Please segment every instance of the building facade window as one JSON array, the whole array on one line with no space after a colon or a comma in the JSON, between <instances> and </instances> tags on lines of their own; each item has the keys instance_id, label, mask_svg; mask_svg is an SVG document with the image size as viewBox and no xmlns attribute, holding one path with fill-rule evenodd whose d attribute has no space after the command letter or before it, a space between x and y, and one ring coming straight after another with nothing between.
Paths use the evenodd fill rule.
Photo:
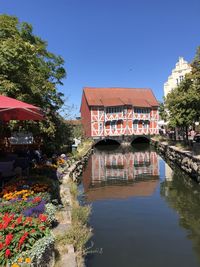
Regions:
<instances>
[{"instance_id":1,"label":"building facade window","mask_svg":"<svg viewBox=\"0 0 200 267\"><path fill-rule=\"evenodd\" d=\"M143 128L146 129L147 129L149 124L148 121L143 121Z\"/></svg>"},{"instance_id":2,"label":"building facade window","mask_svg":"<svg viewBox=\"0 0 200 267\"><path fill-rule=\"evenodd\" d=\"M133 129L137 130L138 126L138 120L134 120L133 123Z\"/></svg>"},{"instance_id":3,"label":"building facade window","mask_svg":"<svg viewBox=\"0 0 200 267\"><path fill-rule=\"evenodd\" d=\"M102 132L103 128L103 123L101 121L99 124L99 131Z\"/></svg>"},{"instance_id":4,"label":"building facade window","mask_svg":"<svg viewBox=\"0 0 200 267\"><path fill-rule=\"evenodd\" d=\"M143 114L149 114L150 113L150 109L146 108L134 108L134 112L136 113Z\"/></svg>"},{"instance_id":5,"label":"building facade window","mask_svg":"<svg viewBox=\"0 0 200 267\"><path fill-rule=\"evenodd\" d=\"M112 130L115 130L116 128L116 121L111 121L110 125Z\"/></svg>"},{"instance_id":6,"label":"building facade window","mask_svg":"<svg viewBox=\"0 0 200 267\"><path fill-rule=\"evenodd\" d=\"M106 109L106 113L113 113L111 114L116 113L121 113L122 111L122 107L107 107Z\"/></svg>"},{"instance_id":7,"label":"building facade window","mask_svg":"<svg viewBox=\"0 0 200 267\"><path fill-rule=\"evenodd\" d=\"M101 108L99 111L99 117L101 117L104 112L103 108L102 110Z\"/></svg>"},{"instance_id":8,"label":"building facade window","mask_svg":"<svg viewBox=\"0 0 200 267\"><path fill-rule=\"evenodd\" d=\"M180 77L180 82L183 81L184 77L185 76L180 76L179 79Z\"/></svg>"},{"instance_id":9,"label":"building facade window","mask_svg":"<svg viewBox=\"0 0 200 267\"><path fill-rule=\"evenodd\" d=\"M123 110L123 115L126 116L127 112L127 108L126 106Z\"/></svg>"}]
</instances>

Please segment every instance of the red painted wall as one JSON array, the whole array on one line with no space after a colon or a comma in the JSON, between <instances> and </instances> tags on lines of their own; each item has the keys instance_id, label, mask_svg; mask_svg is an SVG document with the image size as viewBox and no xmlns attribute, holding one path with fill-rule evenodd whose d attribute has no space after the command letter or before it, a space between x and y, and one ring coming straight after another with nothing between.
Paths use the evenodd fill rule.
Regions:
<instances>
[{"instance_id":1,"label":"red painted wall","mask_svg":"<svg viewBox=\"0 0 200 267\"><path fill-rule=\"evenodd\" d=\"M82 98L81 111L80 109L81 113L81 117L82 123L84 130L85 136L87 137L91 137L91 115L89 107L86 100L84 92L83 93Z\"/></svg>"}]
</instances>

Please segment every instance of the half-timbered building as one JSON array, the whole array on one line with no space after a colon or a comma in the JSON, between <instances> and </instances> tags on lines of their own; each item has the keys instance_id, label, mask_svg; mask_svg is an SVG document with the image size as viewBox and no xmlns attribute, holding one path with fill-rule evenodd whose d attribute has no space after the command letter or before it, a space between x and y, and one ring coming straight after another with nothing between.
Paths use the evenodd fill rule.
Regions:
<instances>
[{"instance_id":1,"label":"half-timbered building","mask_svg":"<svg viewBox=\"0 0 200 267\"><path fill-rule=\"evenodd\" d=\"M117 136L144 135L149 135L158 134L158 103L151 89L125 88L101 88L85 87L83 91L81 107L81 117L84 130L86 136L96 138Z\"/></svg>"}]
</instances>

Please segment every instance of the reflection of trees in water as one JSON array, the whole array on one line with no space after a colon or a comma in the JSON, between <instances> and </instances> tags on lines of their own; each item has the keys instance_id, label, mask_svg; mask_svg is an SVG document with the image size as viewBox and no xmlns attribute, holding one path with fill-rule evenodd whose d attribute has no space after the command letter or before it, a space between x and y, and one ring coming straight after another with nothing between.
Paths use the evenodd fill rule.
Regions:
<instances>
[{"instance_id":1,"label":"reflection of trees in water","mask_svg":"<svg viewBox=\"0 0 200 267\"><path fill-rule=\"evenodd\" d=\"M199 262L200 260L200 190L199 185L186 175L179 170L175 169L174 172L172 181L165 181L161 183L161 194L166 200L170 207L171 207L177 211L179 215L179 225L187 230L187 237L193 241L193 247L197 254Z\"/></svg>"}]
</instances>

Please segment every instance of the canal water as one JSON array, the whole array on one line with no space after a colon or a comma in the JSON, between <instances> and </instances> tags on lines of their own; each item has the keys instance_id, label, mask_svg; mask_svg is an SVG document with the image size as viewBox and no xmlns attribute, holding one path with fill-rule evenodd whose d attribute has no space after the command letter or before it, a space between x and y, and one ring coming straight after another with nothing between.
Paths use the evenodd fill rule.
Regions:
<instances>
[{"instance_id":1,"label":"canal water","mask_svg":"<svg viewBox=\"0 0 200 267\"><path fill-rule=\"evenodd\" d=\"M86 257L86 267L193 267L200 266L200 187L182 172L178 169L171 169L165 161L149 146L140 145L135 145L130 149L97 149L92 154L84 171L80 188L84 195L85 202L92 205L92 213L89 223L93 229L93 233L91 253Z\"/></svg>"}]
</instances>

